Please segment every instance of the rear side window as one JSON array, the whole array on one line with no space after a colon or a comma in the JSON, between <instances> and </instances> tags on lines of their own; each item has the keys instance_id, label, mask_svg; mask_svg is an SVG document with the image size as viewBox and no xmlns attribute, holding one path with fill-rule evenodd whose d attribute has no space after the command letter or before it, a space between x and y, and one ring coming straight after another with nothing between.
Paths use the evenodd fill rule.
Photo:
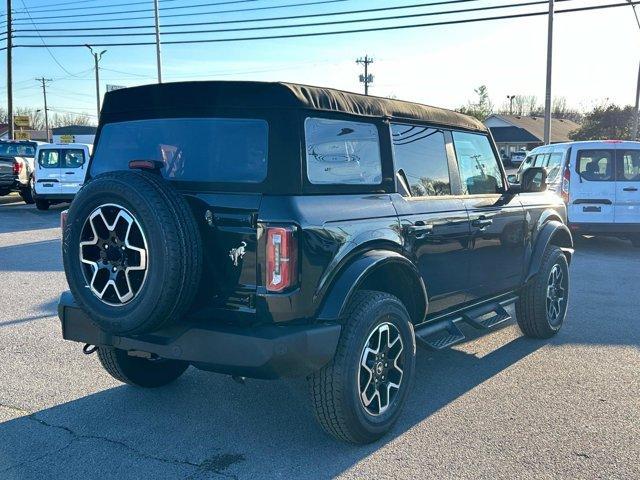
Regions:
<instances>
[{"instance_id":1,"label":"rear side window","mask_svg":"<svg viewBox=\"0 0 640 480\"><path fill-rule=\"evenodd\" d=\"M267 173L268 139L268 125L266 121L257 119L213 118L173 118L130 121L107 124L102 128L91 166L91 176L110 171L127 169L131 160L154 160L164 163L162 174L166 179L183 181L257 183L265 180Z\"/></svg>"},{"instance_id":2,"label":"rear side window","mask_svg":"<svg viewBox=\"0 0 640 480\"><path fill-rule=\"evenodd\" d=\"M314 184L346 184L377 185L382 182L381 161L378 130L375 124L323 118L307 118L304 123L306 144L306 164L308 181Z\"/></svg>"},{"instance_id":3,"label":"rear side window","mask_svg":"<svg viewBox=\"0 0 640 480\"><path fill-rule=\"evenodd\" d=\"M488 137L484 135L459 132L453 132L454 141L463 192L470 195L498 193L502 191L504 186L500 168Z\"/></svg>"},{"instance_id":4,"label":"rear side window","mask_svg":"<svg viewBox=\"0 0 640 480\"><path fill-rule=\"evenodd\" d=\"M66 149L61 151L62 153L62 168L77 168L81 167L84 163L84 153L82 149Z\"/></svg>"},{"instance_id":5,"label":"rear side window","mask_svg":"<svg viewBox=\"0 0 640 480\"><path fill-rule=\"evenodd\" d=\"M591 181L612 181L614 178L614 170L613 166L615 157L615 150L604 150L594 149L592 150L579 150L577 153L576 170L584 180Z\"/></svg>"},{"instance_id":6,"label":"rear side window","mask_svg":"<svg viewBox=\"0 0 640 480\"><path fill-rule=\"evenodd\" d=\"M533 165L535 167L542 167L546 166L548 160L550 155L548 154L538 154Z\"/></svg>"},{"instance_id":7,"label":"rear side window","mask_svg":"<svg viewBox=\"0 0 640 480\"><path fill-rule=\"evenodd\" d=\"M38 160L38 164L43 168L59 168L60 166L59 158L59 154L58 150L44 149L39 152Z\"/></svg>"},{"instance_id":8,"label":"rear side window","mask_svg":"<svg viewBox=\"0 0 640 480\"><path fill-rule=\"evenodd\" d=\"M451 188L448 161L446 151L444 134L442 130L429 127L391 124L395 168L399 181L405 188L401 190L405 196L428 196L451 195Z\"/></svg>"},{"instance_id":9,"label":"rear side window","mask_svg":"<svg viewBox=\"0 0 640 480\"><path fill-rule=\"evenodd\" d=\"M617 181L640 181L640 150L617 150Z\"/></svg>"}]
</instances>

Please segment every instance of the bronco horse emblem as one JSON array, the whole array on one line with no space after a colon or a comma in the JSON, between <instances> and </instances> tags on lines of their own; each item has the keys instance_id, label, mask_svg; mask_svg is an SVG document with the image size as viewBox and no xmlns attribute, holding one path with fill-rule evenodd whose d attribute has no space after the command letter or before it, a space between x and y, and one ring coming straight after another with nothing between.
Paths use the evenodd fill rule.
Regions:
<instances>
[{"instance_id":1,"label":"bronco horse emblem","mask_svg":"<svg viewBox=\"0 0 640 480\"><path fill-rule=\"evenodd\" d=\"M229 251L229 256L232 261L234 266L238 266L238 261L242 259L245 254L245 247L247 246L246 242L243 241L239 247L233 248Z\"/></svg>"}]
</instances>

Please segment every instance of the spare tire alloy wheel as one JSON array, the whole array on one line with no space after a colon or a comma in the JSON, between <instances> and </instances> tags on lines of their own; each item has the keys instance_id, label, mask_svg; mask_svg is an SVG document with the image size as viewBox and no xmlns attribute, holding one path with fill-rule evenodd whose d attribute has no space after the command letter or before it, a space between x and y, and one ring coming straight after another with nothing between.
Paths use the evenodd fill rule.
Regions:
<instances>
[{"instance_id":1,"label":"spare tire alloy wheel","mask_svg":"<svg viewBox=\"0 0 640 480\"><path fill-rule=\"evenodd\" d=\"M360 391L360 399L366 412L373 416L378 416L384 413L393 403L400 388L404 371L404 347L400 333L393 324L385 322L376 326L369 336L363 348L358 375L358 383Z\"/></svg>"},{"instance_id":2,"label":"spare tire alloy wheel","mask_svg":"<svg viewBox=\"0 0 640 480\"><path fill-rule=\"evenodd\" d=\"M146 238L140 224L128 210L118 204L103 204L96 208L87 218L82 229L79 247L80 259L83 265L83 271L87 284L94 295L104 303L111 306L120 306L132 301L141 290L146 280L148 263L148 250Z\"/></svg>"}]
</instances>

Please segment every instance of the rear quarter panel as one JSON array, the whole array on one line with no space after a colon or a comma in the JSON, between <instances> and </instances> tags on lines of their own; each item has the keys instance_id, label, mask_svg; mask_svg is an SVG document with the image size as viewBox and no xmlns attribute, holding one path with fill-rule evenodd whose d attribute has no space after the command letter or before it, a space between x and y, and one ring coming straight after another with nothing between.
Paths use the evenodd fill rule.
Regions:
<instances>
[{"instance_id":1,"label":"rear quarter panel","mask_svg":"<svg viewBox=\"0 0 640 480\"><path fill-rule=\"evenodd\" d=\"M271 295L264 291L259 297L264 303L261 310L274 321L288 321L296 319L307 319L315 317L322 305L325 296L344 267L359 253L374 248L384 248L397 251L402 251L402 241L399 221L389 195L384 194L318 195L276 197L265 196L260 209L259 222L267 218L270 224L293 223L299 227L298 245L299 255L299 288L288 294ZM258 263L265 265L263 257ZM265 248L260 248L261 256Z\"/></svg>"}]
</instances>

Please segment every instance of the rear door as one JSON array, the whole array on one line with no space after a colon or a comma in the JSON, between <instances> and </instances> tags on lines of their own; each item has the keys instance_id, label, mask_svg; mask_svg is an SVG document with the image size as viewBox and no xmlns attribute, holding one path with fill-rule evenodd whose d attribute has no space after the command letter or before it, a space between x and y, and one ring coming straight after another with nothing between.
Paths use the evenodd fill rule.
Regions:
<instances>
[{"instance_id":1,"label":"rear door","mask_svg":"<svg viewBox=\"0 0 640 480\"><path fill-rule=\"evenodd\" d=\"M60 190L61 166L60 151L56 149L47 148L38 150L38 157L35 163L36 194L42 195L59 194Z\"/></svg>"},{"instance_id":2,"label":"rear door","mask_svg":"<svg viewBox=\"0 0 640 480\"><path fill-rule=\"evenodd\" d=\"M626 224L633 223L640 224L640 149L620 144L616 149L616 188L614 214L615 223Z\"/></svg>"},{"instance_id":3,"label":"rear door","mask_svg":"<svg viewBox=\"0 0 640 480\"><path fill-rule=\"evenodd\" d=\"M417 265L426 287L429 299L429 314L433 314L462 303L466 300L466 291L468 280L468 265L469 223L464 204L461 199L454 196L451 178L452 155L447 155L447 148L452 149L450 132L426 126L402 124L391 124L396 180L399 194L392 195L393 203L399 216L407 253Z\"/></svg>"},{"instance_id":4,"label":"rear door","mask_svg":"<svg viewBox=\"0 0 640 480\"><path fill-rule=\"evenodd\" d=\"M616 152L614 148L594 148L578 146L572 154L574 171L577 175L577 179L571 181L570 192L570 203L568 207L568 218L570 223L614 223L614 203L616 198L615 165Z\"/></svg>"},{"instance_id":5,"label":"rear door","mask_svg":"<svg viewBox=\"0 0 640 480\"><path fill-rule=\"evenodd\" d=\"M453 137L464 202L469 216L471 232L469 264L469 295L468 300L472 301L499 294L512 289L521 283L523 272L525 240L525 222L524 209L517 196L508 193L502 172L496 155L488 136L480 134L461 132L453 132Z\"/></svg>"},{"instance_id":6,"label":"rear door","mask_svg":"<svg viewBox=\"0 0 640 480\"><path fill-rule=\"evenodd\" d=\"M82 148L62 148L60 151L60 182L59 193L69 195L75 195L84 182L85 172L85 164L87 159L86 151Z\"/></svg>"}]
</instances>

